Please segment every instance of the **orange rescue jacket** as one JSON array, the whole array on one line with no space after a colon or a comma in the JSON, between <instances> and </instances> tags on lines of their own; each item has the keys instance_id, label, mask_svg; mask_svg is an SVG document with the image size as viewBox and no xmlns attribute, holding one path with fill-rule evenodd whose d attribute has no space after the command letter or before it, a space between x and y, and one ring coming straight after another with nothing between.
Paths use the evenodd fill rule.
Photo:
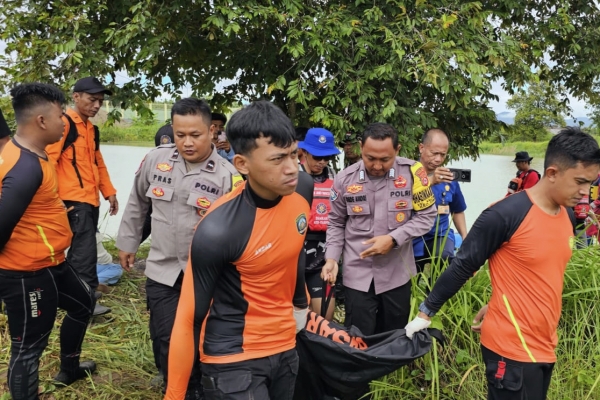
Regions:
<instances>
[{"instance_id":1,"label":"orange rescue jacket","mask_svg":"<svg viewBox=\"0 0 600 400\"><path fill-rule=\"evenodd\" d=\"M56 169L59 187L58 191L60 199L87 203L97 207L100 203L99 198L100 191L105 199L116 194L116 190L112 184L101 153L94 140L95 133L93 124L89 120L86 125L74 109L68 109L66 113L76 125L78 136L74 143L63 151L63 147L70 128L68 118L63 116L65 123L65 129L62 140L47 147L46 151L51 159L57 163ZM72 163L75 151L76 164Z\"/></svg>"}]
</instances>

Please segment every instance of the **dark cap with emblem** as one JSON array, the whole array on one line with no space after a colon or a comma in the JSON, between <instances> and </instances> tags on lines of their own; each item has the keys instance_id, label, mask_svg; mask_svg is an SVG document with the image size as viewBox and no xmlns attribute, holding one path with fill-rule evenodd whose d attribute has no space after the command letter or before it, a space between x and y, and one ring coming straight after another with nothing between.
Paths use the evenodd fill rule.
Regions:
<instances>
[{"instance_id":1,"label":"dark cap with emblem","mask_svg":"<svg viewBox=\"0 0 600 400\"><path fill-rule=\"evenodd\" d=\"M338 147L343 147L346 143L355 144L359 142L359 139L358 139L356 134L349 132L348 131L338 143Z\"/></svg>"},{"instance_id":2,"label":"dark cap with emblem","mask_svg":"<svg viewBox=\"0 0 600 400\"><path fill-rule=\"evenodd\" d=\"M103 84L95 77L86 77L81 79L76 82L73 91L76 92L82 92L92 94L103 93L108 95L112 95L112 91L103 86Z\"/></svg>"},{"instance_id":3,"label":"dark cap with emblem","mask_svg":"<svg viewBox=\"0 0 600 400\"><path fill-rule=\"evenodd\" d=\"M174 143L174 136L173 129L171 124L167 124L167 125L162 126L157 132L155 136L155 146L157 146L167 144Z\"/></svg>"},{"instance_id":4,"label":"dark cap with emblem","mask_svg":"<svg viewBox=\"0 0 600 400\"><path fill-rule=\"evenodd\" d=\"M528 152L524 151L522 151L516 153L515 158L512 162L524 162L522 161L528 162L532 162L530 161L534 158L529 156Z\"/></svg>"}]
</instances>

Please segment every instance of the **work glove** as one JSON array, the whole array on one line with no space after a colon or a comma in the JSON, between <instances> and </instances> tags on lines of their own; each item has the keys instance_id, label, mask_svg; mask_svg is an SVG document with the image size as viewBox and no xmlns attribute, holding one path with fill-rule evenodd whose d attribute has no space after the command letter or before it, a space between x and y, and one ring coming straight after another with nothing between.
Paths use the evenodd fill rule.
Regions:
<instances>
[{"instance_id":1,"label":"work glove","mask_svg":"<svg viewBox=\"0 0 600 400\"><path fill-rule=\"evenodd\" d=\"M410 339L412 339L414 333L422 330L427 328L431 325L431 321L422 318L417 316L410 322L405 326L406 336Z\"/></svg>"},{"instance_id":2,"label":"work glove","mask_svg":"<svg viewBox=\"0 0 600 400\"><path fill-rule=\"evenodd\" d=\"M307 318L308 308L299 310L296 310L294 307L293 312L293 313L296 325L296 334L300 331L305 328L307 322Z\"/></svg>"}]
</instances>

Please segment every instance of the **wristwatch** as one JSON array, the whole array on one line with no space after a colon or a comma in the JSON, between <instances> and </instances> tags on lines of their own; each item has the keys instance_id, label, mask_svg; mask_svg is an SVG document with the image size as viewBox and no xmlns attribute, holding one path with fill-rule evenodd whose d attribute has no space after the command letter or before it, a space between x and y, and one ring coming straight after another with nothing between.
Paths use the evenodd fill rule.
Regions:
<instances>
[{"instance_id":1,"label":"wristwatch","mask_svg":"<svg viewBox=\"0 0 600 400\"><path fill-rule=\"evenodd\" d=\"M422 302L419 307L419 311L423 313L429 317L432 317L437 313L432 311L427 308L424 302Z\"/></svg>"}]
</instances>

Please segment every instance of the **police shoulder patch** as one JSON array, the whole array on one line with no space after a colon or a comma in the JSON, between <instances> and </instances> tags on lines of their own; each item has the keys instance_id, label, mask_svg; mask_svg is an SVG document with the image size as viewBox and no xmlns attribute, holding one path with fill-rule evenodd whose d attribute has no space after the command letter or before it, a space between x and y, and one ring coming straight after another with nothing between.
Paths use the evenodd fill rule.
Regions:
<instances>
[{"instance_id":1,"label":"police shoulder patch","mask_svg":"<svg viewBox=\"0 0 600 400\"><path fill-rule=\"evenodd\" d=\"M335 189L331 188L330 191L330 201L334 201L337 200L339 195Z\"/></svg>"},{"instance_id":2,"label":"police shoulder patch","mask_svg":"<svg viewBox=\"0 0 600 400\"><path fill-rule=\"evenodd\" d=\"M430 186L425 170L421 163L415 161L415 164L410 167L411 173L413 180L413 207L416 212L430 207L435 204L435 198Z\"/></svg>"}]
</instances>

